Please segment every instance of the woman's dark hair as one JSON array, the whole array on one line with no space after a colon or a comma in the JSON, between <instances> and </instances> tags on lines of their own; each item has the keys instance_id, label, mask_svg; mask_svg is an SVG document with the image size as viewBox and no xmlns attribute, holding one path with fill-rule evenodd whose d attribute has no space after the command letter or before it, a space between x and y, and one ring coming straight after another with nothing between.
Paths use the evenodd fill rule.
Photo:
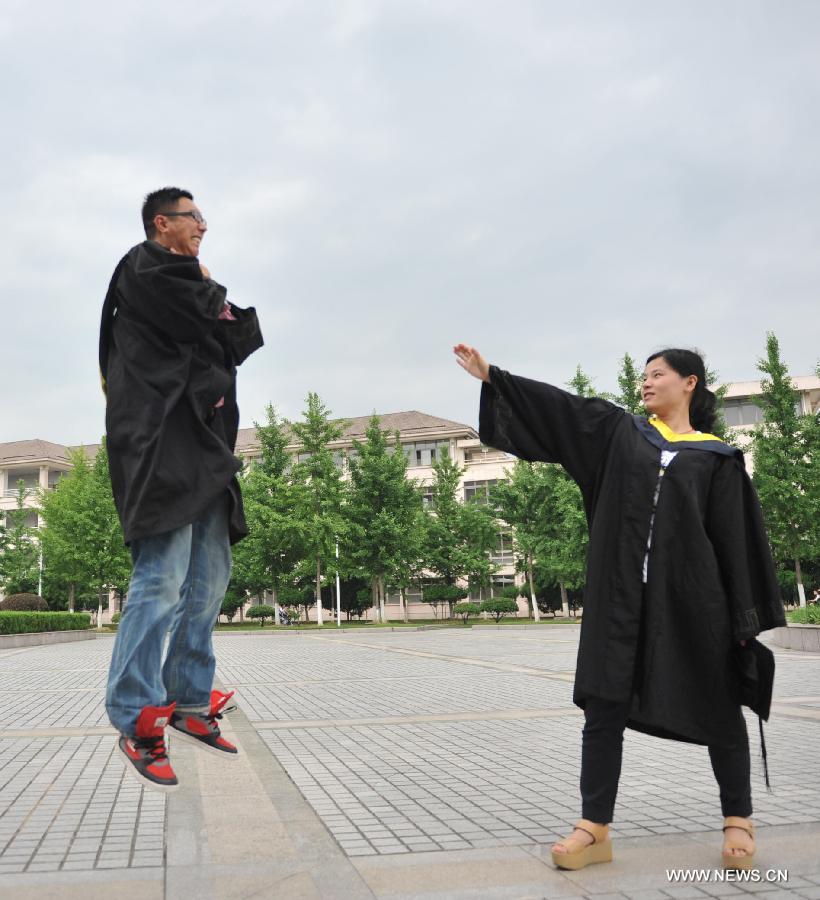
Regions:
<instances>
[{"instance_id":1,"label":"woman's dark hair","mask_svg":"<svg viewBox=\"0 0 820 900\"><path fill-rule=\"evenodd\" d=\"M694 351L677 348L668 348L651 354L646 361L647 366L653 359L662 358L675 371L684 378L693 375L697 378L696 386L691 400L689 415L692 426L699 431L711 433L717 418L717 399L714 393L708 389L704 362L701 356Z\"/></svg>"}]
</instances>

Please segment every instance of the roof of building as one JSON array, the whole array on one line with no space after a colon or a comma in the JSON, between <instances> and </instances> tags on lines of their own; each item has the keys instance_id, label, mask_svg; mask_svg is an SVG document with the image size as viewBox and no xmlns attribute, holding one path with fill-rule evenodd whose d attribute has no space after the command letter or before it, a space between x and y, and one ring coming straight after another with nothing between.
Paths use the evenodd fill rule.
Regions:
<instances>
[{"instance_id":1,"label":"roof of building","mask_svg":"<svg viewBox=\"0 0 820 900\"><path fill-rule=\"evenodd\" d=\"M478 437L474 427L466 424L444 419L413 410L393 413L379 414L381 429L392 433L398 430L403 437L413 437L422 438L439 434L452 432ZM338 443L344 444L363 439L372 416L363 416L344 420L347 424ZM245 428L238 431L236 452L245 452L256 449L258 445L255 428ZM293 440L291 446L296 446L297 442Z\"/></svg>"},{"instance_id":2,"label":"roof of building","mask_svg":"<svg viewBox=\"0 0 820 900\"><path fill-rule=\"evenodd\" d=\"M81 448L69 447L40 439L34 439L0 443L0 465L27 464L34 465L43 462L55 462L70 463L69 450L75 450ZM100 444L91 444L82 447L89 459L93 459L99 449Z\"/></svg>"},{"instance_id":3,"label":"roof of building","mask_svg":"<svg viewBox=\"0 0 820 900\"><path fill-rule=\"evenodd\" d=\"M726 398L731 398L753 396L762 394L761 384L760 380L752 380L727 384ZM803 392L820 391L820 378L816 375L799 375L792 377L792 384L795 390Z\"/></svg>"},{"instance_id":4,"label":"roof of building","mask_svg":"<svg viewBox=\"0 0 820 900\"><path fill-rule=\"evenodd\" d=\"M382 429L392 433L397 430L405 437L422 437L453 433L477 437L477 433L472 426L437 417L416 411L405 411L380 415ZM78 449L38 439L0 443L0 466L17 465L35 465L46 462L70 464L69 451ZM347 424L339 443L344 445L355 439L363 439L371 417L370 415L344 420ZM238 433L236 451L240 453L256 450L259 446L256 434L256 428L241 428ZM99 450L100 444L90 444L81 446L89 459L93 459ZM294 439L292 446L298 445Z\"/></svg>"}]
</instances>

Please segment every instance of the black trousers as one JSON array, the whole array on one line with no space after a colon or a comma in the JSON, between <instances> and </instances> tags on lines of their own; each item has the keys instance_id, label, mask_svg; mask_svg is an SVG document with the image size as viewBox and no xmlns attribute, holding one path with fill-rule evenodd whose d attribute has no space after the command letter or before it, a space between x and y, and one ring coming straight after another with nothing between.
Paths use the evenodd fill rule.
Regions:
<instances>
[{"instance_id":1,"label":"black trousers","mask_svg":"<svg viewBox=\"0 0 820 900\"><path fill-rule=\"evenodd\" d=\"M620 703L590 698L585 705L585 725L583 733L581 775L582 817L598 824L608 824L612 821L621 769L623 734L630 707L630 703ZM742 746L730 750L709 746L709 754L714 774L718 784L723 816L749 817L752 813L749 746L747 735Z\"/></svg>"}]
</instances>

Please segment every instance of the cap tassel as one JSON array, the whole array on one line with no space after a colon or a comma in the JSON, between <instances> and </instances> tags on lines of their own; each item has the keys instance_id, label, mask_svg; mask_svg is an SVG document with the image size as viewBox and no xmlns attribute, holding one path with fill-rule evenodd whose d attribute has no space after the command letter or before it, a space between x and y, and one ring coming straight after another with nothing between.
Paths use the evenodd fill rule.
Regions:
<instances>
[{"instance_id":1,"label":"cap tassel","mask_svg":"<svg viewBox=\"0 0 820 900\"><path fill-rule=\"evenodd\" d=\"M761 752L763 763L766 788L770 794L772 790L769 777L769 773L767 759L767 753L763 728L763 721L761 717L758 717L761 748Z\"/></svg>"}]
</instances>

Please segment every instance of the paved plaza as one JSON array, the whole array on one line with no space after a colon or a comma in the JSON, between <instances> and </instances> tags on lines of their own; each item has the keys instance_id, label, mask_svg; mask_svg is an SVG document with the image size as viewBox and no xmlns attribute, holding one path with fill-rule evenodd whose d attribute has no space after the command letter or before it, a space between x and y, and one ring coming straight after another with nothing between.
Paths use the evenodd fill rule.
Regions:
<instances>
[{"instance_id":1,"label":"paved plaza","mask_svg":"<svg viewBox=\"0 0 820 900\"><path fill-rule=\"evenodd\" d=\"M623 775L613 831L615 863L572 873L553 869L548 845L566 834L578 817L578 773L582 717L570 699L579 628L556 626L421 630L374 630L217 634L218 684L236 691L237 708L223 720L224 733L242 747L239 760L223 760L172 740L172 757L183 787L167 797L144 790L123 772L103 707L105 676L114 638L0 651L0 686L7 704L0 710L0 898L184 898L191 900L234 898L391 898L628 898L634 900L743 895L820 899L820 654L775 649L778 668L774 709L766 734L774 791L765 792L756 720L750 717L760 882L718 881L721 814L706 749L626 733ZM674 883L667 869L700 869L709 881ZM788 881L765 881L769 870L788 870Z\"/></svg>"}]
</instances>

